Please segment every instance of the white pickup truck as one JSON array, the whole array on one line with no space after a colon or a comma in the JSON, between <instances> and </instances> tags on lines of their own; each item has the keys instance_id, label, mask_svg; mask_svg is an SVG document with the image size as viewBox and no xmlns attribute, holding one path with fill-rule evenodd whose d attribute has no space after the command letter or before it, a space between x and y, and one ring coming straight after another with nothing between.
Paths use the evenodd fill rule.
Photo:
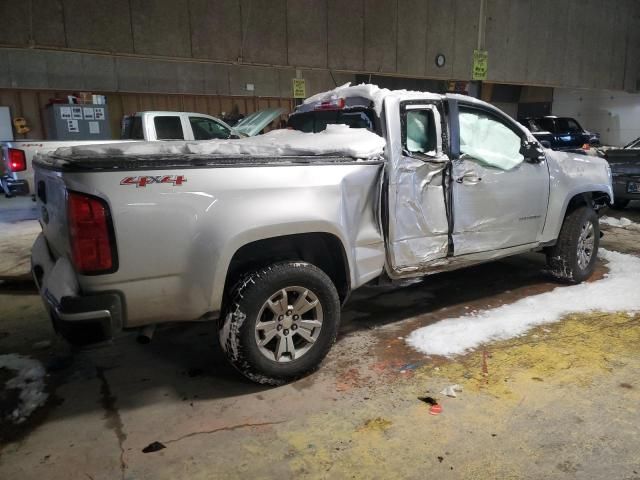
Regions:
<instances>
[{"instance_id":1,"label":"white pickup truck","mask_svg":"<svg viewBox=\"0 0 640 480\"><path fill-rule=\"evenodd\" d=\"M613 201L610 169L604 159L543 149L527 129L493 106L466 96L383 90L370 85L344 86L308 99L289 118L290 130L277 130L258 137L229 141L160 143L111 147L75 147L36 159L37 199L43 231L34 244L31 271L57 331L73 342L100 341L126 329L143 329L147 335L161 322L216 321L221 345L229 361L250 380L274 385L296 378L317 368L337 336L341 306L353 290L369 282L390 282L437 273L529 251L546 253L550 272L563 282L581 282L593 273L599 242L598 210Z\"/></svg>"},{"instance_id":2,"label":"white pickup truck","mask_svg":"<svg viewBox=\"0 0 640 480\"><path fill-rule=\"evenodd\" d=\"M192 140L204 140L238 138L256 135L285 111L279 107L256 112L244 118L232 128L220 119L204 114L189 112L161 111L147 111L125 116L123 120L121 140L51 141L28 140L6 141L0 142L1 155L0 162L0 186L6 196L33 194L33 178L32 161L36 154L52 152L59 148L81 145L112 144L124 141Z\"/></svg>"}]
</instances>

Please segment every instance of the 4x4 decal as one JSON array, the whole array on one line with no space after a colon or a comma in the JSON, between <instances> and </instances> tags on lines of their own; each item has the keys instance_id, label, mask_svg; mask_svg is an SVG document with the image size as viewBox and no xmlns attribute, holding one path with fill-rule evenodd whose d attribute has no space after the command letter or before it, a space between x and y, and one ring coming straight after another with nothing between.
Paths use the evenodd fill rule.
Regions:
<instances>
[{"instance_id":1,"label":"4x4 decal","mask_svg":"<svg viewBox=\"0 0 640 480\"><path fill-rule=\"evenodd\" d=\"M182 185L183 183L187 181L186 177L182 175L165 175L163 176L144 176L126 177L120 181L120 185L136 185L136 187L146 187L147 185L156 183L161 184L165 184L169 183L178 186Z\"/></svg>"}]
</instances>

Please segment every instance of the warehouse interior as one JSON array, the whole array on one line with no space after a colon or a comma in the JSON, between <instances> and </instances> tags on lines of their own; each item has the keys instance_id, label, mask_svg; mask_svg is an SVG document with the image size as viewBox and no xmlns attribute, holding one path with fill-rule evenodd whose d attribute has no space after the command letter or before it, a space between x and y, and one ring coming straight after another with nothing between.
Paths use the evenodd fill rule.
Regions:
<instances>
[{"instance_id":1,"label":"warehouse interior","mask_svg":"<svg viewBox=\"0 0 640 480\"><path fill-rule=\"evenodd\" d=\"M0 0L0 480L392 479L483 480L640 480L640 0L22 0Z\"/></svg>"}]
</instances>

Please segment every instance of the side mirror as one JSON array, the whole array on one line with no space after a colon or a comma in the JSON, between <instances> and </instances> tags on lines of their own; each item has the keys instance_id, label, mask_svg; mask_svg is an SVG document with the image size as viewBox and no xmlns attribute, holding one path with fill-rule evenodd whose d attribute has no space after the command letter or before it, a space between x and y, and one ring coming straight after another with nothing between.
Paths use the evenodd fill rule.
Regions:
<instances>
[{"instance_id":1,"label":"side mirror","mask_svg":"<svg viewBox=\"0 0 640 480\"><path fill-rule=\"evenodd\" d=\"M538 142L530 141L524 141L520 149L520 154L522 154L527 161L532 162L539 162L545 159L545 156L543 150Z\"/></svg>"}]
</instances>

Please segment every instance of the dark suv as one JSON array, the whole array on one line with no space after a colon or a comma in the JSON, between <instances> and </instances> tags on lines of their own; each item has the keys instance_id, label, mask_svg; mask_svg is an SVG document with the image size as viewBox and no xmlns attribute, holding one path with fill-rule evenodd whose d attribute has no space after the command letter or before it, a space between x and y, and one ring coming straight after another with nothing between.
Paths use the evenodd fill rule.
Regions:
<instances>
[{"instance_id":1,"label":"dark suv","mask_svg":"<svg viewBox=\"0 0 640 480\"><path fill-rule=\"evenodd\" d=\"M591 146L595 146L600 145L600 141L599 134L586 131L581 126L575 119L568 117L545 116L545 117L526 118L520 119L520 123L527 127L536 138L544 145L555 150L574 150L582 148L585 144Z\"/></svg>"},{"instance_id":2,"label":"dark suv","mask_svg":"<svg viewBox=\"0 0 640 480\"><path fill-rule=\"evenodd\" d=\"M605 158L609 162L613 177L614 201L613 207L619 209L625 208L631 200L640 200L640 137L624 147L608 149L605 152Z\"/></svg>"}]
</instances>

